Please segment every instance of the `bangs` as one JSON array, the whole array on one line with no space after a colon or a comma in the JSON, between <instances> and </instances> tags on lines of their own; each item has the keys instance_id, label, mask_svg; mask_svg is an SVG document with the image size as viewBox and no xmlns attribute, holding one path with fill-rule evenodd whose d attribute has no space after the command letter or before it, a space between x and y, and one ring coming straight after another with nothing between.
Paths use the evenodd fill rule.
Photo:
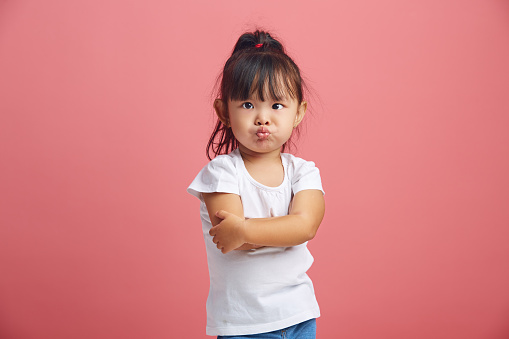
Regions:
<instances>
[{"instance_id":1,"label":"bangs","mask_svg":"<svg viewBox=\"0 0 509 339\"><path fill-rule=\"evenodd\" d=\"M264 102L266 97L275 101L279 101L289 97L300 102L302 101L301 79L299 69L288 56L284 55L269 53L258 53L241 57L233 63L230 74L232 81L223 82L223 84L236 84L233 86L227 86L223 87L222 96L231 100L246 100L253 97L258 98Z\"/></svg>"}]
</instances>

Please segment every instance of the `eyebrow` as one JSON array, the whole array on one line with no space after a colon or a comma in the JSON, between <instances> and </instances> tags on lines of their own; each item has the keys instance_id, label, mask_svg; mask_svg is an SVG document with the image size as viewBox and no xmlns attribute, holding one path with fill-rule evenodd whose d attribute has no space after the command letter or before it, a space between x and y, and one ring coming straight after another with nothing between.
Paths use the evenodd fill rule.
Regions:
<instances>
[{"instance_id":1,"label":"eyebrow","mask_svg":"<svg viewBox=\"0 0 509 339\"><path fill-rule=\"evenodd\" d=\"M242 103L254 101L268 102L266 101L277 103L287 103L292 100L285 96L278 99L274 98L264 99L266 100L261 100L258 98L254 97L250 97L244 100L236 99L229 99L231 100L229 101Z\"/></svg>"},{"instance_id":2,"label":"eyebrow","mask_svg":"<svg viewBox=\"0 0 509 339\"><path fill-rule=\"evenodd\" d=\"M267 91L264 96L264 100L261 100L257 93L257 91L252 91L252 92L249 97L244 100L244 101L248 100L273 101L277 102L278 101L288 101L294 98L285 91L285 93L280 95L276 97L274 97Z\"/></svg>"}]
</instances>

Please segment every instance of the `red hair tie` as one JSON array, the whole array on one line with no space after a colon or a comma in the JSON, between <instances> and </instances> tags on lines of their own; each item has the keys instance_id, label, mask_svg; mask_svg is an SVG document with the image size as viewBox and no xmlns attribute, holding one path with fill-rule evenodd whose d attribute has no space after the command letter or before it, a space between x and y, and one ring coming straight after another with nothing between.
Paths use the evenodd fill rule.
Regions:
<instances>
[{"instance_id":1,"label":"red hair tie","mask_svg":"<svg viewBox=\"0 0 509 339\"><path fill-rule=\"evenodd\" d=\"M256 44L255 47L258 48L262 47L264 45L260 43L258 44Z\"/></svg>"}]
</instances>

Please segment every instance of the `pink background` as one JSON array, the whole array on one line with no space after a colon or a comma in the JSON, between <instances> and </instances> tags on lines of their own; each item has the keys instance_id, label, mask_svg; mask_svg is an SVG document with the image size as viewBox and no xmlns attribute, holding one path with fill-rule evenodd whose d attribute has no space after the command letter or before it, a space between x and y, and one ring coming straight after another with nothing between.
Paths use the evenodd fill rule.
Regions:
<instances>
[{"instance_id":1,"label":"pink background","mask_svg":"<svg viewBox=\"0 0 509 339\"><path fill-rule=\"evenodd\" d=\"M127 1L3 0L0 8L0 339L119 338L205 338L205 302L208 289L208 275L197 200L184 191L206 161L205 148L213 123L211 88L238 35L259 25L279 35L313 87L312 112L305 120L306 131L295 154L315 162L321 170L326 194L327 213L316 238L309 245L316 261L310 272L323 315L318 321L318 338L416 338L500 339L509 337L509 2L501 0L363 1Z\"/></svg>"}]
</instances>

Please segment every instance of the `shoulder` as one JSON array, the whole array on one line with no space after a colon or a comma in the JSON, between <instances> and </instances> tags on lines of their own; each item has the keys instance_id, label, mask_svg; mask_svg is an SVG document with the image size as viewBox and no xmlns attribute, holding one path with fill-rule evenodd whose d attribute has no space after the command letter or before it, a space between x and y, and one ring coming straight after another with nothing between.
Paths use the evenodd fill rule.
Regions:
<instances>
[{"instance_id":1,"label":"shoulder","mask_svg":"<svg viewBox=\"0 0 509 339\"><path fill-rule=\"evenodd\" d=\"M188 188L188 192L200 198L200 193L208 193L217 192L238 194L237 167L237 161L236 156L233 152L227 155L221 155L216 157L203 167L191 184Z\"/></svg>"},{"instance_id":2,"label":"shoulder","mask_svg":"<svg viewBox=\"0 0 509 339\"><path fill-rule=\"evenodd\" d=\"M313 168L318 169L313 161L308 161L301 158L288 153L281 153L282 159L286 162L288 169L292 171L293 172L298 172L302 170Z\"/></svg>"},{"instance_id":3,"label":"shoulder","mask_svg":"<svg viewBox=\"0 0 509 339\"><path fill-rule=\"evenodd\" d=\"M229 171L235 171L238 166L238 162L239 158L241 159L240 155L237 150L236 150L228 154L222 155L217 156L213 159L205 166L203 170L208 169L212 170L217 169Z\"/></svg>"},{"instance_id":4,"label":"shoulder","mask_svg":"<svg viewBox=\"0 0 509 339\"><path fill-rule=\"evenodd\" d=\"M317 189L323 191L321 181L320 172L318 168L313 161L308 161L290 154L286 153L282 153L282 158L284 162L286 162L287 173L292 185L292 191L296 193L301 190L308 189Z\"/></svg>"},{"instance_id":5,"label":"shoulder","mask_svg":"<svg viewBox=\"0 0 509 339\"><path fill-rule=\"evenodd\" d=\"M237 169L239 166L239 159L241 159L240 153L236 150L228 154L222 155L218 155L207 164L203 168L199 173L208 177L216 177L223 178L229 175L237 175Z\"/></svg>"}]
</instances>

